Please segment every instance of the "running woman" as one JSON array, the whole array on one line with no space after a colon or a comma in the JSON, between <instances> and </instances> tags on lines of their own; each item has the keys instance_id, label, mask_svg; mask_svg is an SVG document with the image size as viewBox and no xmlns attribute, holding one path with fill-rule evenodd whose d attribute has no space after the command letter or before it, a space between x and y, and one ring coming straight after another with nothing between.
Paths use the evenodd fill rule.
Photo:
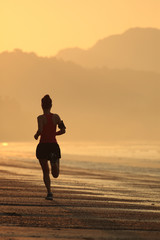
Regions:
<instances>
[{"instance_id":1,"label":"running woman","mask_svg":"<svg viewBox=\"0 0 160 240\"><path fill-rule=\"evenodd\" d=\"M51 200L53 199L53 195L51 189L51 183L49 174L50 172L48 161L49 159L51 167L51 172L54 178L57 178L59 175L59 160L61 157L61 153L59 145L57 142L56 137L57 135L61 135L65 133L66 128L63 122L60 118L59 115L51 113L52 101L52 100L49 95L45 95L41 100L41 105L43 110L43 114L39 116L38 115L37 121L38 119L38 129L34 137L37 140L40 135L40 140L38 146L37 144L36 152L36 156L39 161L40 164L43 172L43 180L47 190L47 194L46 198L47 200ZM57 125L60 130L57 131Z\"/></svg>"}]
</instances>

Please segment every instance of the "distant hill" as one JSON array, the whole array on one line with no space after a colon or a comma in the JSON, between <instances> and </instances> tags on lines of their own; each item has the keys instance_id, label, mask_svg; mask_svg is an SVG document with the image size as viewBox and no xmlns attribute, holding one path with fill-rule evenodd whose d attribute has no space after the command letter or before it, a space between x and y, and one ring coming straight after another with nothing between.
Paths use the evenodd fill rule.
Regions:
<instances>
[{"instance_id":1,"label":"distant hill","mask_svg":"<svg viewBox=\"0 0 160 240\"><path fill-rule=\"evenodd\" d=\"M92 47L87 50L76 48L65 49L59 52L56 56L58 59L62 59L66 61L71 61L82 66L87 67L103 67L105 66L109 68L115 69L129 69L147 71L151 71L160 72L160 30L151 28L133 28L119 35L114 35L106 38L99 41Z\"/></svg>"},{"instance_id":2,"label":"distant hill","mask_svg":"<svg viewBox=\"0 0 160 240\"><path fill-rule=\"evenodd\" d=\"M107 68L97 69L99 68L87 69L70 62L66 62L52 58L44 58L36 56L34 53L25 53L20 50L16 50L13 52L5 52L0 54L0 108L1 112L0 125L0 141L15 140L32 140L37 127L36 116L42 113L40 102L41 98L48 92L53 98L53 112L57 112L64 121L67 127L67 134L59 139L65 140L80 141L115 141L122 140L126 141L141 140L149 141L154 140L160 140L160 74L150 72L127 70L111 70Z\"/></svg>"}]
</instances>

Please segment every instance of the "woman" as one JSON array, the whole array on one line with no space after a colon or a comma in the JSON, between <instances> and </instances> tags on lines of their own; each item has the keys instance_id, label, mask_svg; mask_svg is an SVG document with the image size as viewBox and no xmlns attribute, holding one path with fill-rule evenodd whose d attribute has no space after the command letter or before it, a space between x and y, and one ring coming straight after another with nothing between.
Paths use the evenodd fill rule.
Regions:
<instances>
[{"instance_id":1,"label":"woman","mask_svg":"<svg viewBox=\"0 0 160 240\"><path fill-rule=\"evenodd\" d=\"M55 114L51 113L52 101L49 95L45 95L42 99L41 101L41 105L43 110L43 115L38 116L37 121L38 119L38 129L34 137L37 140L40 135L40 141L37 147L36 152L36 156L39 160L43 173L43 178L47 191L47 195L46 199L48 200L52 200L53 199L53 195L51 191L51 186L50 182L49 169L48 160L50 160L51 167L51 171L54 178L57 178L59 175L59 160L61 157L60 149L55 136L64 134L66 128L63 122L57 114ZM56 131L57 126L58 126L60 130Z\"/></svg>"}]
</instances>

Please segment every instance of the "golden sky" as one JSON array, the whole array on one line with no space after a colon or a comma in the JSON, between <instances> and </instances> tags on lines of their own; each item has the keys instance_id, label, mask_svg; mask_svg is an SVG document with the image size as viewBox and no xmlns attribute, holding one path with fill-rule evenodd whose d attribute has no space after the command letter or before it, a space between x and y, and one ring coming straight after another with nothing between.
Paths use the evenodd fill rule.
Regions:
<instances>
[{"instance_id":1,"label":"golden sky","mask_svg":"<svg viewBox=\"0 0 160 240\"><path fill-rule=\"evenodd\" d=\"M1 38L0 43L0 52L8 50L11 51L16 48L19 48L30 53L32 51L41 56L53 56L61 49L69 47L75 47L88 48L92 46L97 40L102 39L110 35L121 33L132 27L149 27L160 28L160 0L1 0L0 5L0 34Z\"/></svg>"}]
</instances>

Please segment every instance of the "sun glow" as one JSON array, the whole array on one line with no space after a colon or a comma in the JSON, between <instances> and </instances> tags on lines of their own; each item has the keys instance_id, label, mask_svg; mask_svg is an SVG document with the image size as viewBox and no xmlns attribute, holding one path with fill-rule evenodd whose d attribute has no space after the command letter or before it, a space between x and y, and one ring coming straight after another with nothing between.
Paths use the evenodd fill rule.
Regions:
<instances>
[{"instance_id":1,"label":"sun glow","mask_svg":"<svg viewBox=\"0 0 160 240\"><path fill-rule=\"evenodd\" d=\"M5 147L9 145L8 144L7 142L3 142L2 145L3 146Z\"/></svg>"}]
</instances>

